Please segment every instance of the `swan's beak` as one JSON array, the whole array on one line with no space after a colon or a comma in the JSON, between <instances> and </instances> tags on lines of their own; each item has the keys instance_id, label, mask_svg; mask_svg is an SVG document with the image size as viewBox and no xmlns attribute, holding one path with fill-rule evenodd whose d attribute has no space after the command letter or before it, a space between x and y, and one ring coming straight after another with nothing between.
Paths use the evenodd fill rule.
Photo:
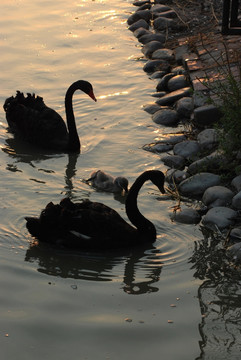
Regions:
<instances>
[{"instance_id":1,"label":"swan's beak","mask_svg":"<svg viewBox=\"0 0 241 360\"><path fill-rule=\"evenodd\" d=\"M96 103L97 100L94 94L93 90L91 90L88 94Z\"/></svg>"}]
</instances>

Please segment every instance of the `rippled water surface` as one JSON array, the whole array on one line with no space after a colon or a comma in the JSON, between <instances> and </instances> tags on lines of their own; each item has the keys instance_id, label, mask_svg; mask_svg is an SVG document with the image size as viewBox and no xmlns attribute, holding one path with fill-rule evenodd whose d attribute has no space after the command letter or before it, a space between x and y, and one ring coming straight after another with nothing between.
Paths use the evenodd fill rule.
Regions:
<instances>
[{"instance_id":1,"label":"rippled water surface","mask_svg":"<svg viewBox=\"0 0 241 360\"><path fill-rule=\"evenodd\" d=\"M159 156L142 150L142 146L169 130L156 127L148 114L142 110L142 105L152 101L150 94L154 91L155 85L142 70L144 61L141 57L140 45L126 26L126 21L133 8L132 2L117 0L54 1L2 0L0 6L1 86L0 99L2 103L17 90L36 93L43 97L47 105L54 108L64 117L64 98L67 87L78 78L92 82L98 102L94 103L82 93L74 95L74 108L82 149L80 156L44 152L14 140L7 130L4 111L0 110L0 169L1 177L0 200L0 320L0 345L3 358L14 359L96 359L152 359L184 360L197 358L200 354L200 339L199 326L202 320L197 293L200 281L194 279L188 260L193 251L194 241L201 237L199 229L194 226L173 224L170 219L171 207L175 205L175 201L161 196L153 185L147 183L140 194L139 203L142 212L156 224L158 236L154 245L124 253L112 252L101 254L76 253L53 249L45 245L35 246L25 227L24 216L39 215L41 209L50 201L57 202L66 195L75 200L86 198L103 202L117 210L125 217L124 200L111 194L96 191L84 182L93 169L102 169L116 176L122 174L132 183L141 172L147 169L166 170Z\"/></svg>"}]
</instances>

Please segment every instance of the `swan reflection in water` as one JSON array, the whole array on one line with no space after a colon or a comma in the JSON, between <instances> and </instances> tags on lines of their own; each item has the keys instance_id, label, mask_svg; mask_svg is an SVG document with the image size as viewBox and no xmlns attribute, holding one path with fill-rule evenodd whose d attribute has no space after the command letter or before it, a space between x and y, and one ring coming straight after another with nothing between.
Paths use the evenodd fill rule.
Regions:
<instances>
[{"instance_id":1,"label":"swan reflection in water","mask_svg":"<svg viewBox=\"0 0 241 360\"><path fill-rule=\"evenodd\" d=\"M188 261L193 264L191 268L195 270L194 277L203 281L198 289L198 297L200 306L201 318L199 329L201 340L199 344L201 352L199 359L217 359L221 360L232 359L239 359L241 350L241 340L240 336L241 318L241 282L240 271L231 264L227 256L224 245L225 241L221 234L210 232L203 228L201 229L205 238L196 243L193 255Z\"/></svg>"},{"instance_id":2,"label":"swan reflection in water","mask_svg":"<svg viewBox=\"0 0 241 360\"><path fill-rule=\"evenodd\" d=\"M94 253L76 252L57 249L48 244L35 242L31 244L26 252L25 261L33 263L38 263L38 267L37 271L52 276L67 278L79 279L91 281L112 281L123 277L123 291L129 294L133 294L138 295L146 293L157 292L160 288L152 285L159 281L162 269L161 251L150 244L146 246L135 247L134 249L126 250L107 251L102 253ZM120 272L120 265L124 269L123 276ZM139 280L138 272L141 272L140 281Z\"/></svg>"}]
</instances>

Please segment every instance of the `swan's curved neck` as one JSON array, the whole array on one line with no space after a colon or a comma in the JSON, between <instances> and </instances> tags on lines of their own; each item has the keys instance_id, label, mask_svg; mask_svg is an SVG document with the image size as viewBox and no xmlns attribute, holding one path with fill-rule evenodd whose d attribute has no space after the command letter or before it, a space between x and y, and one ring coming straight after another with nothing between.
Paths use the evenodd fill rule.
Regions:
<instances>
[{"instance_id":1,"label":"swan's curved neck","mask_svg":"<svg viewBox=\"0 0 241 360\"><path fill-rule=\"evenodd\" d=\"M138 194L141 188L146 181L151 179L150 178L148 172L145 172L138 177L131 187L128 193L125 206L126 208L126 213L129 219L134 226L141 232L154 239L156 238L156 231L155 227L152 223L152 222L145 218L140 212L137 205L137 200Z\"/></svg>"},{"instance_id":2,"label":"swan's curved neck","mask_svg":"<svg viewBox=\"0 0 241 360\"><path fill-rule=\"evenodd\" d=\"M76 126L74 114L72 101L74 93L77 89L74 83L69 88L66 93L65 100L65 105L66 115L67 125L69 133L68 145L67 146L68 150L78 152L80 151L80 142Z\"/></svg>"}]
</instances>

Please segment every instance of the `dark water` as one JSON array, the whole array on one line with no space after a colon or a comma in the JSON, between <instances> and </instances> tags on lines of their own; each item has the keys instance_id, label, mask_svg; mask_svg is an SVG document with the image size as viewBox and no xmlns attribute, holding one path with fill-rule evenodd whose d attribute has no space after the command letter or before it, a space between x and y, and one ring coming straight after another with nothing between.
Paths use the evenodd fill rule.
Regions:
<instances>
[{"instance_id":1,"label":"dark water","mask_svg":"<svg viewBox=\"0 0 241 360\"><path fill-rule=\"evenodd\" d=\"M102 359L156 358L185 360L198 358L201 353L200 343L203 332L199 332L199 327L204 328L198 293L203 282L193 277L194 272L188 259L193 255L194 241L203 238L198 227L172 223L169 216L176 201L161 196L153 186L148 183L141 192L139 203L142 212L155 223L158 234L157 240L152 246L125 253L87 254L54 250L45 245L34 246L25 226L24 216L37 214L50 201L57 202L67 194L75 200L86 198L103 202L117 210L125 217L123 199L109 194L96 191L83 182L93 169L102 169L116 176L123 175L132 183L138 174L147 169L166 170L158 156L142 150L142 146L170 130L154 126L149 115L142 110L143 105L152 101L150 94L154 91L155 85L142 70L144 63L138 43L126 27L126 20L133 9L131 1L84 1L68 2L60 1L2 0L0 5L1 83L0 103L18 90L37 93L43 97L47 105L56 109L61 115L65 116L63 102L66 89L74 80L83 79L92 82L98 102L94 103L83 94L74 95L74 107L82 148L81 155L56 154L39 151L15 141L7 131L5 116L2 108L0 116L0 170L1 176L0 201L0 320L0 345L3 358L14 359ZM210 346L214 355L210 359L219 358L219 348Z\"/></svg>"}]
</instances>

